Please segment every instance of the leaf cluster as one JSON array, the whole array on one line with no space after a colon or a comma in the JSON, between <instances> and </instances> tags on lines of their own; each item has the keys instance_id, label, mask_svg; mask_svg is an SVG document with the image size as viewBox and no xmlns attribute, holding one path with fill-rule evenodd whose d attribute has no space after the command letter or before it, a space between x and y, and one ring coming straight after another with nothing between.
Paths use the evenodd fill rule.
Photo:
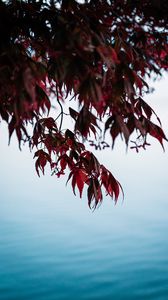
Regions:
<instances>
[{"instance_id":1,"label":"leaf cluster","mask_svg":"<svg viewBox=\"0 0 168 300\"><path fill-rule=\"evenodd\" d=\"M168 1L138 1L128 0L96 1L92 0L81 3L75 0L65 1L30 1L0 1L0 32L1 36L0 51L0 118L8 124L10 140L12 133L16 133L20 148L22 142L29 142L30 148L35 147L36 169L39 176L40 169L44 174L45 166L49 164L53 173L60 177L68 168L73 191L77 187L81 197L84 186L87 186L88 203L90 207L96 207L103 199L102 186L106 193L117 201L121 187L119 183L105 166L99 163L94 154L85 149L84 142L91 140L90 144L97 149L103 149L109 146L106 140L107 131L110 135L112 148L117 137L122 136L128 148L132 133L137 133L137 141L133 141L133 147L138 152L141 147L145 148L149 144L147 140L149 135L157 139L162 145L166 137L161 127L160 121L152 108L144 101L143 97L150 89L146 81L148 77L159 76L168 68L168 47L167 43L168 23L167 10L168 12ZM70 97L75 99L78 104L79 109L75 110L70 104L68 114L74 123L73 130L63 128L65 114L64 105L70 103ZM59 113L55 119L51 116L52 106ZM30 124L33 128L32 135L27 131ZM155 116L157 125L153 120Z\"/></svg>"}]
</instances>

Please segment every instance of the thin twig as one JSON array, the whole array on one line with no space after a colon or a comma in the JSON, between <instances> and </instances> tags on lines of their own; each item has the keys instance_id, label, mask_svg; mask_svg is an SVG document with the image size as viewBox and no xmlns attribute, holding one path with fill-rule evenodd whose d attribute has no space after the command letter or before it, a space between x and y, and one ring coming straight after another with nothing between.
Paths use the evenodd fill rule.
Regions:
<instances>
[{"instance_id":1,"label":"thin twig","mask_svg":"<svg viewBox=\"0 0 168 300\"><path fill-rule=\"evenodd\" d=\"M59 129L59 131L61 131L63 120L63 113L64 115L63 107L59 99L59 94L57 85L56 84L56 89L57 101L60 107L61 111L59 115L60 116L61 116L60 124Z\"/></svg>"}]
</instances>

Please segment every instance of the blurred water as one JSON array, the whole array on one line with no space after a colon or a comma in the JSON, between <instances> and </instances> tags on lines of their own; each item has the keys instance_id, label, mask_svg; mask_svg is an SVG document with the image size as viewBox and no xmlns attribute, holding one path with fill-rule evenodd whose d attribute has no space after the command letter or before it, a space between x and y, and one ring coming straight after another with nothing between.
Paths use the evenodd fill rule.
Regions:
<instances>
[{"instance_id":1,"label":"blurred water","mask_svg":"<svg viewBox=\"0 0 168 300\"><path fill-rule=\"evenodd\" d=\"M105 206L99 211L94 213L86 212L79 212L76 208L76 214L69 206L50 200L46 203L45 201L32 201L25 199L4 200L7 202L0 207L4 210L0 222L0 256L1 260L0 267L0 299L127 299L167 299L168 291L168 243L167 239L168 225L168 210L167 203L160 201L158 208L163 205L164 209L159 218L157 208L145 219L142 213L133 216L129 211L123 212L124 207L110 209ZM62 210L63 205L66 213ZM77 212L80 216L76 217Z\"/></svg>"},{"instance_id":2,"label":"blurred water","mask_svg":"<svg viewBox=\"0 0 168 300\"><path fill-rule=\"evenodd\" d=\"M124 202L120 201L116 206L110 200L106 200L102 206L93 213L87 207L86 199L81 200L73 196L70 187L65 188L64 183L53 178L43 177L39 180L34 171L31 158L26 151L19 153L15 147L8 148L4 145L1 153L1 169L0 186L1 190L0 207L0 300L40 299L54 300L69 299L146 299L159 300L168 298L168 198L167 185L168 181L166 165L168 161L167 155L156 149L157 160L145 152L144 157L136 157L137 163L135 168L133 154L119 157L123 169L119 177L124 185L126 197ZM142 158L145 165L142 168Z\"/></svg>"}]
</instances>

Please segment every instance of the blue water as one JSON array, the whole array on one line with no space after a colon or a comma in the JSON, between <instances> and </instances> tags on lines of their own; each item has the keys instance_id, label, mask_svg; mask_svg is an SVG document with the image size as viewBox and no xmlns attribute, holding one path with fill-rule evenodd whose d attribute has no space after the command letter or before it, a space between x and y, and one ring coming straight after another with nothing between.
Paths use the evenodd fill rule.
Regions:
<instances>
[{"instance_id":1,"label":"blue water","mask_svg":"<svg viewBox=\"0 0 168 300\"><path fill-rule=\"evenodd\" d=\"M99 209L93 212L88 209L85 196L82 200L73 196L70 187L65 188L65 182L59 181L48 175L40 179L36 176L31 158L26 151L20 153L15 147L7 148L3 143L0 162L0 187L1 191L0 202L0 300L31 300L40 299L54 300L69 299L105 299L109 300L142 299L163 300L168 299L168 175L167 167L168 157L158 147L156 151L150 150L141 156L123 153L118 161L113 166L122 182L125 192L125 202L120 201L116 206L108 198ZM114 152L114 163L118 154Z\"/></svg>"},{"instance_id":2,"label":"blue water","mask_svg":"<svg viewBox=\"0 0 168 300\"><path fill-rule=\"evenodd\" d=\"M110 206L94 213L86 212L77 217L70 208L65 214L60 203L55 204L56 199L47 201L33 202L26 199L7 201L1 206L0 237L0 299L127 299L167 299L168 293L168 242L167 238L168 226L168 204L163 202L162 220L158 216L158 211L154 217L148 216L142 218L142 214L133 215L127 212L123 213L124 207L110 209Z\"/></svg>"}]
</instances>

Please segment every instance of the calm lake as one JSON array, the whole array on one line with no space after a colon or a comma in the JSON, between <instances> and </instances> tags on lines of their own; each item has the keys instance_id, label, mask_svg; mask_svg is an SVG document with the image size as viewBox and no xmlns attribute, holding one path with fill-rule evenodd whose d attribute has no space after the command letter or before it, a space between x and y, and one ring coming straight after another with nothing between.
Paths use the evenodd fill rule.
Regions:
<instances>
[{"instance_id":1,"label":"calm lake","mask_svg":"<svg viewBox=\"0 0 168 300\"><path fill-rule=\"evenodd\" d=\"M65 180L53 178L49 174L39 179L35 173L34 167L31 155L25 149L20 153L15 144L7 148L6 141L1 145L0 174L0 187L1 191L0 202L0 299L5 300L48 299L46 300L77 299L113 299L117 300L122 299L142 299L163 300L168 299L168 172L168 152L163 153L159 145L137 155L133 152L125 154L124 148L116 147L114 153L99 153L99 159L105 160L106 165L111 167L121 182L125 192L124 202L120 200L116 206L108 197L99 209L93 212L89 210L85 196L82 200L77 197L73 196L70 185L65 188Z\"/></svg>"}]
</instances>

